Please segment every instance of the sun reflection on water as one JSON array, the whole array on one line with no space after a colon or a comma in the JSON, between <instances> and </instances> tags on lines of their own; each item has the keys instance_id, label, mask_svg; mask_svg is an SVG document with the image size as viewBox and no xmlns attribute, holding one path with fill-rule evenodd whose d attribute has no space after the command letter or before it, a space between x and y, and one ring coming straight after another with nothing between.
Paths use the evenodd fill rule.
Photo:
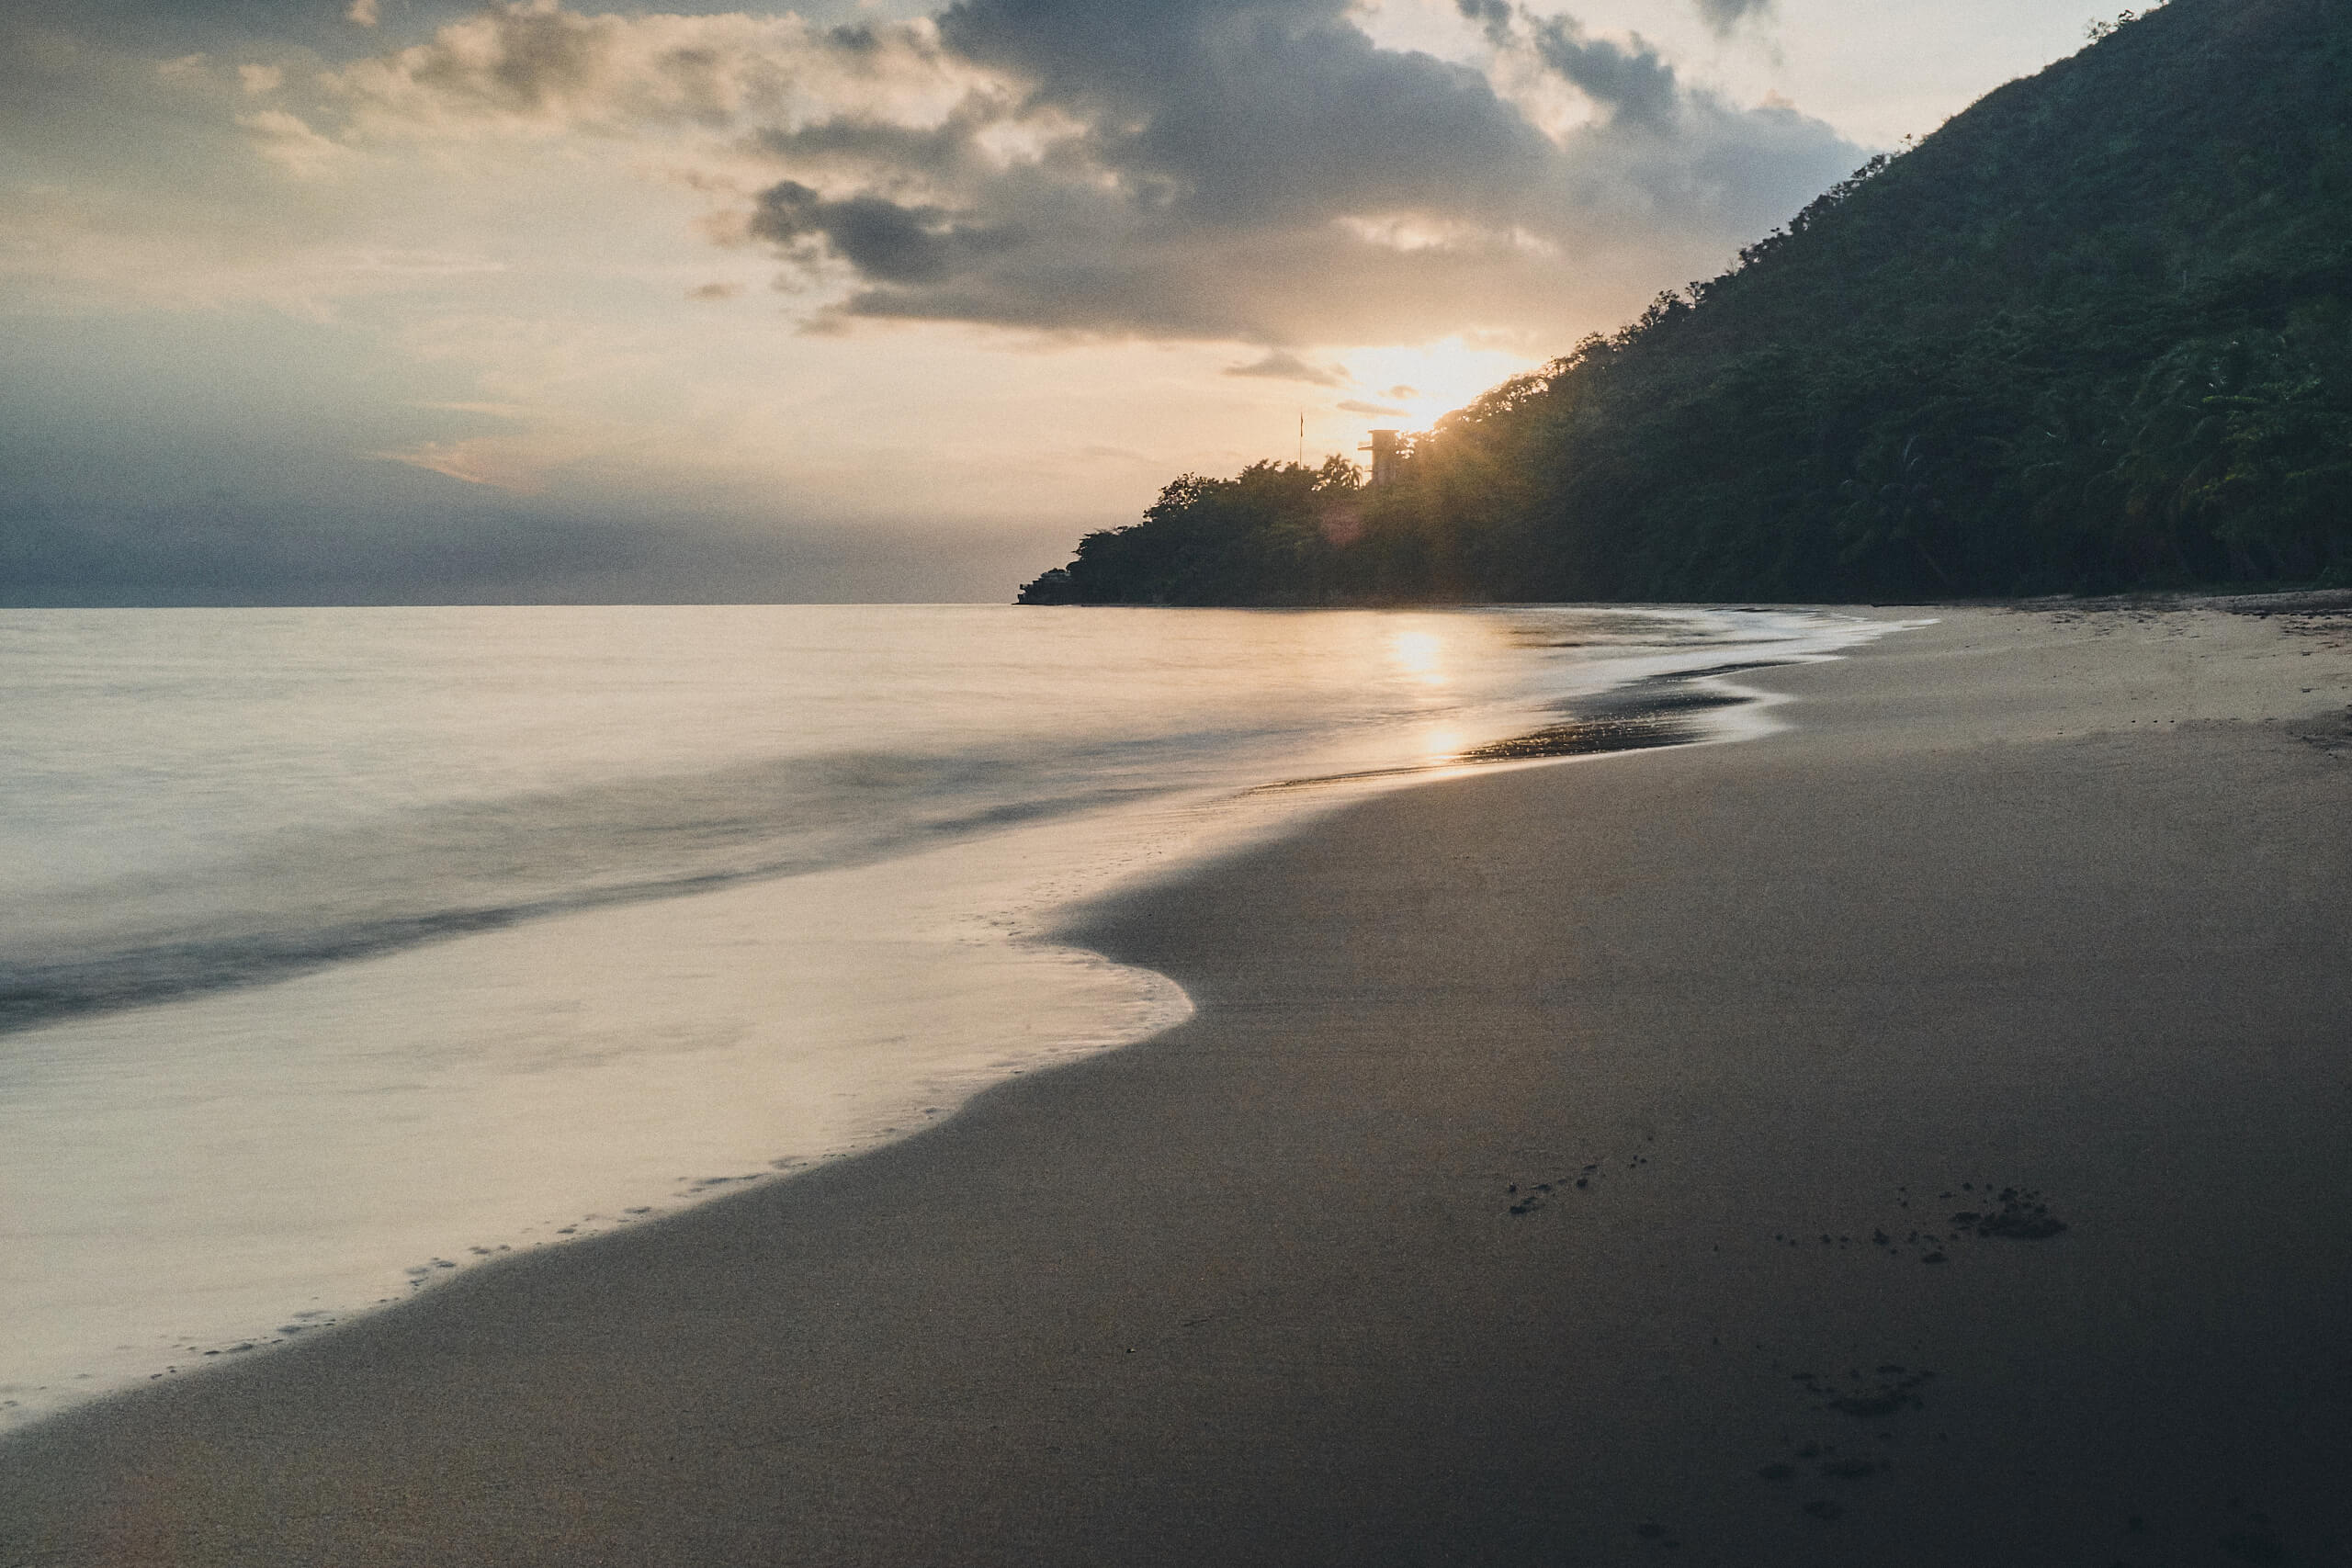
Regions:
<instances>
[{"instance_id":1,"label":"sun reflection on water","mask_svg":"<svg viewBox=\"0 0 2352 1568\"><path fill-rule=\"evenodd\" d=\"M1444 646L1440 637L1430 632L1400 629L1391 634L1389 640L1390 657L1401 673L1425 685L1442 686L1450 682L1444 665Z\"/></svg>"}]
</instances>

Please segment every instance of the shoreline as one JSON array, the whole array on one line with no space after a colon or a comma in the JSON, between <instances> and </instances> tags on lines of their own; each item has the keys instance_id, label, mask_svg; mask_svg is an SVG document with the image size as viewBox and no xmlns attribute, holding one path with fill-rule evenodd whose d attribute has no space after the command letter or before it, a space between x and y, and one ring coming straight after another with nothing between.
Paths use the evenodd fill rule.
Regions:
<instances>
[{"instance_id":1,"label":"shoreline","mask_svg":"<svg viewBox=\"0 0 2352 1568\"><path fill-rule=\"evenodd\" d=\"M2350 1179L2332 1158L2352 1120L2338 1022L2351 998L2343 889L2345 640L2192 612L2059 624L2029 612L1955 612L1833 661L1742 676L1803 701L1794 728L1745 742L1472 773L1358 801L1286 838L1084 912L1069 937L1171 977L1200 1010L1151 1041L984 1091L959 1116L898 1145L662 1221L456 1280L400 1310L201 1379L73 1413L0 1443L0 1562L1641 1562L2230 1561L2220 1542L2332 1562L2352 1532L2330 1483L2352 1457L2341 1320ZM2041 1239L1958 1234L1949 1214L1984 1182L2066 1223Z\"/></svg>"},{"instance_id":2,"label":"shoreline","mask_svg":"<svg viewBox=\"0 0 2352 1568\"><path fill-rule=\"evenodd\" d=\"M0 1429L20 1428L97 1397L254 1355L359 1318L496 1258L647 1223L705 1198L868 1148L950 1113L978 1086L1153 1034L1190 1010L1165 979L1041 939L1057 908L1157 870L1235 852L1367 789L1430 775L1412 766L1285 796L1230 787L1271 773L1227 767L1237 779L1017 824L898 855L785 877L728 877L689 897L624 899L257 985L203 992L159 1008L60 1020L11 1043L38 1064L0 1108L1 1182L19 1202L19 1270L0 1293L13 1341L0 1348ZM1644 671L1694 661L1684 641L1837 643L1849 628L1802 617L1637 613L1657 645L1625 644L1619 658ZM1674 687L1654 673L1595 699L1609 665L1521 656L1530 688L1577 709L1622 706L1614 693ZM1607 647L1609 627L1574 616L1535 632ZM1463 739L1512 733L1509 708L1487 703ZM1364 740L1328 736L1300 761L1364 755ZM143 1117L119 1084L161 1101L166 1113ZM1370 754L1413 757L1393 734Z\"/></svg>"}]
</instances>

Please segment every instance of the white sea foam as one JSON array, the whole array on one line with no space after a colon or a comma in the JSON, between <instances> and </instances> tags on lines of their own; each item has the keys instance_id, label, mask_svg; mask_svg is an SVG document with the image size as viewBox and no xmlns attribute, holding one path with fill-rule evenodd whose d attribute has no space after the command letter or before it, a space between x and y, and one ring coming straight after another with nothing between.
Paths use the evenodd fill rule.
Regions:
<instances>
[{"instance_id":1,"label":"white sea foam","mask_svg":"<svg viewBox=\"0 0 2352 1568\"><path fill-rule=\"evenodd\" d=\"M304 1333L501 1254L629 1222L929 1125L989 1082L1153 1032L1188 1008L1167 980L1035 940L1054 908L1328 805L1330 791L1250 792L1283 778L1367 774L1374 788L1479 744L1558 720L1561 705L1661 673L1755 659L1818 657L1881 627L1797 613L1544 609L1445 612L1044 611L960 606L0 613L0 898L12 914L0 938L0 1417L18 1423L85 1397Z\"/></svg>"}]
</instances>

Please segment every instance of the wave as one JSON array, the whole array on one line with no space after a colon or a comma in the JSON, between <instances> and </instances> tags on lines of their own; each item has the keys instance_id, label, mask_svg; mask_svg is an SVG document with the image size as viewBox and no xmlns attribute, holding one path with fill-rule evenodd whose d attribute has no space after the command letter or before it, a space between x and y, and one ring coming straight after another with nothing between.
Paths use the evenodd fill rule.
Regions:
<instances>
[{"instance_id":1,"label":"wave","mask_svg":"<svg viewBox=\"0 0 2352 1568\"><path fill-rule=\"evenodd\" d=\"M1075 727L1077 733L892 745L799 752L709 768L405 807L362 807L321 822L315 803L334 775L315 766L289 792L314 818L276 826L218 819L188 852L17 899L10 928L0 935L0 1034L62 1020L285 979L334 964L597 906L683 896L741 883L866 864L1002 827L1204 787L1293 787L1317 779L1265 784L1305 760L1363 760L1373 766L1329 777L1367 778L1426 769L1393 766L1408 732L1527 690L1550 665L1528 664L1447 701L1388 692L1367 701L1342 683L1327 702L1310 682L1272 705L1241 692L1237 702L1171 732L1137 735L1102 704L1107 692L1152 710L1170 701L1164 673L1135 693L1120 670L1092 667L1080 686L1057 663L1041 684L1035 671L1005 677L1035 688L1016 712ZM1443 763L1496 761L1698 739L1697 711L1722 702L1691 683L1777 661L1769 656L1588 692L1543 731L1464 748ZM1555 611L1485 623L1519 646L1677 654L1804 640L1789 630L1673 613ZM899 713L920 722L1002 708L1006 694L933 683L881 702L845 687L849 711L868 724ZM418 766L421 777L463 777L466 768ZM1596 660L1567 665L1607 682ZM1068 694L1084 694L1066 716L1057 705ZM1219 690L1221 665L1198 678Z\"/></svg>"},{"instance_id":2,"label":"wave","mask_svg":"<svg viewBox=\"0 0 2352 1568\"><path fill-rule=\"evenodd\" d=\"M935 753L859 750L758 761L696 775L648 778L412 810L352 826L277 832L234 857L59 894L27 910L0 951L0 1032L220 989L269 983L331 964L586 908L699 893L738 883L860 865L984 831L1166 793L1193 782L1204 758L1266 737L1201 734L1046 750Z\"/></svg>"}]
</instances>

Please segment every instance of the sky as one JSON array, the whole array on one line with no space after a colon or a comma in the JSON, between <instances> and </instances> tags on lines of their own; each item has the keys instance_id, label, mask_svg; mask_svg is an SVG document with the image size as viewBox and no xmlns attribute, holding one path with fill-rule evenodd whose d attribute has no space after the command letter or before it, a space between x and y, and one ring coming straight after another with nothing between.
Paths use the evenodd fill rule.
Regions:
<instances>
[{"instance_id":1,"label":"sky","mask_svg":"<svg viewBox=\"0 0 2352 1568\"><path fill-rule=\"evenodd\" d=\"M1705 276L1871 154L1926 133L1989 89L2077 50L2105 6L2075 0L817 0L795 11L597 6L592 0L11 0L0 16L0 604L989 601L1066 557L1080 532L1132 522L1175 474L1355 450L1373 426L1413 428L1635 314L1657 291Z\"/></svg>"}]
</instances>

